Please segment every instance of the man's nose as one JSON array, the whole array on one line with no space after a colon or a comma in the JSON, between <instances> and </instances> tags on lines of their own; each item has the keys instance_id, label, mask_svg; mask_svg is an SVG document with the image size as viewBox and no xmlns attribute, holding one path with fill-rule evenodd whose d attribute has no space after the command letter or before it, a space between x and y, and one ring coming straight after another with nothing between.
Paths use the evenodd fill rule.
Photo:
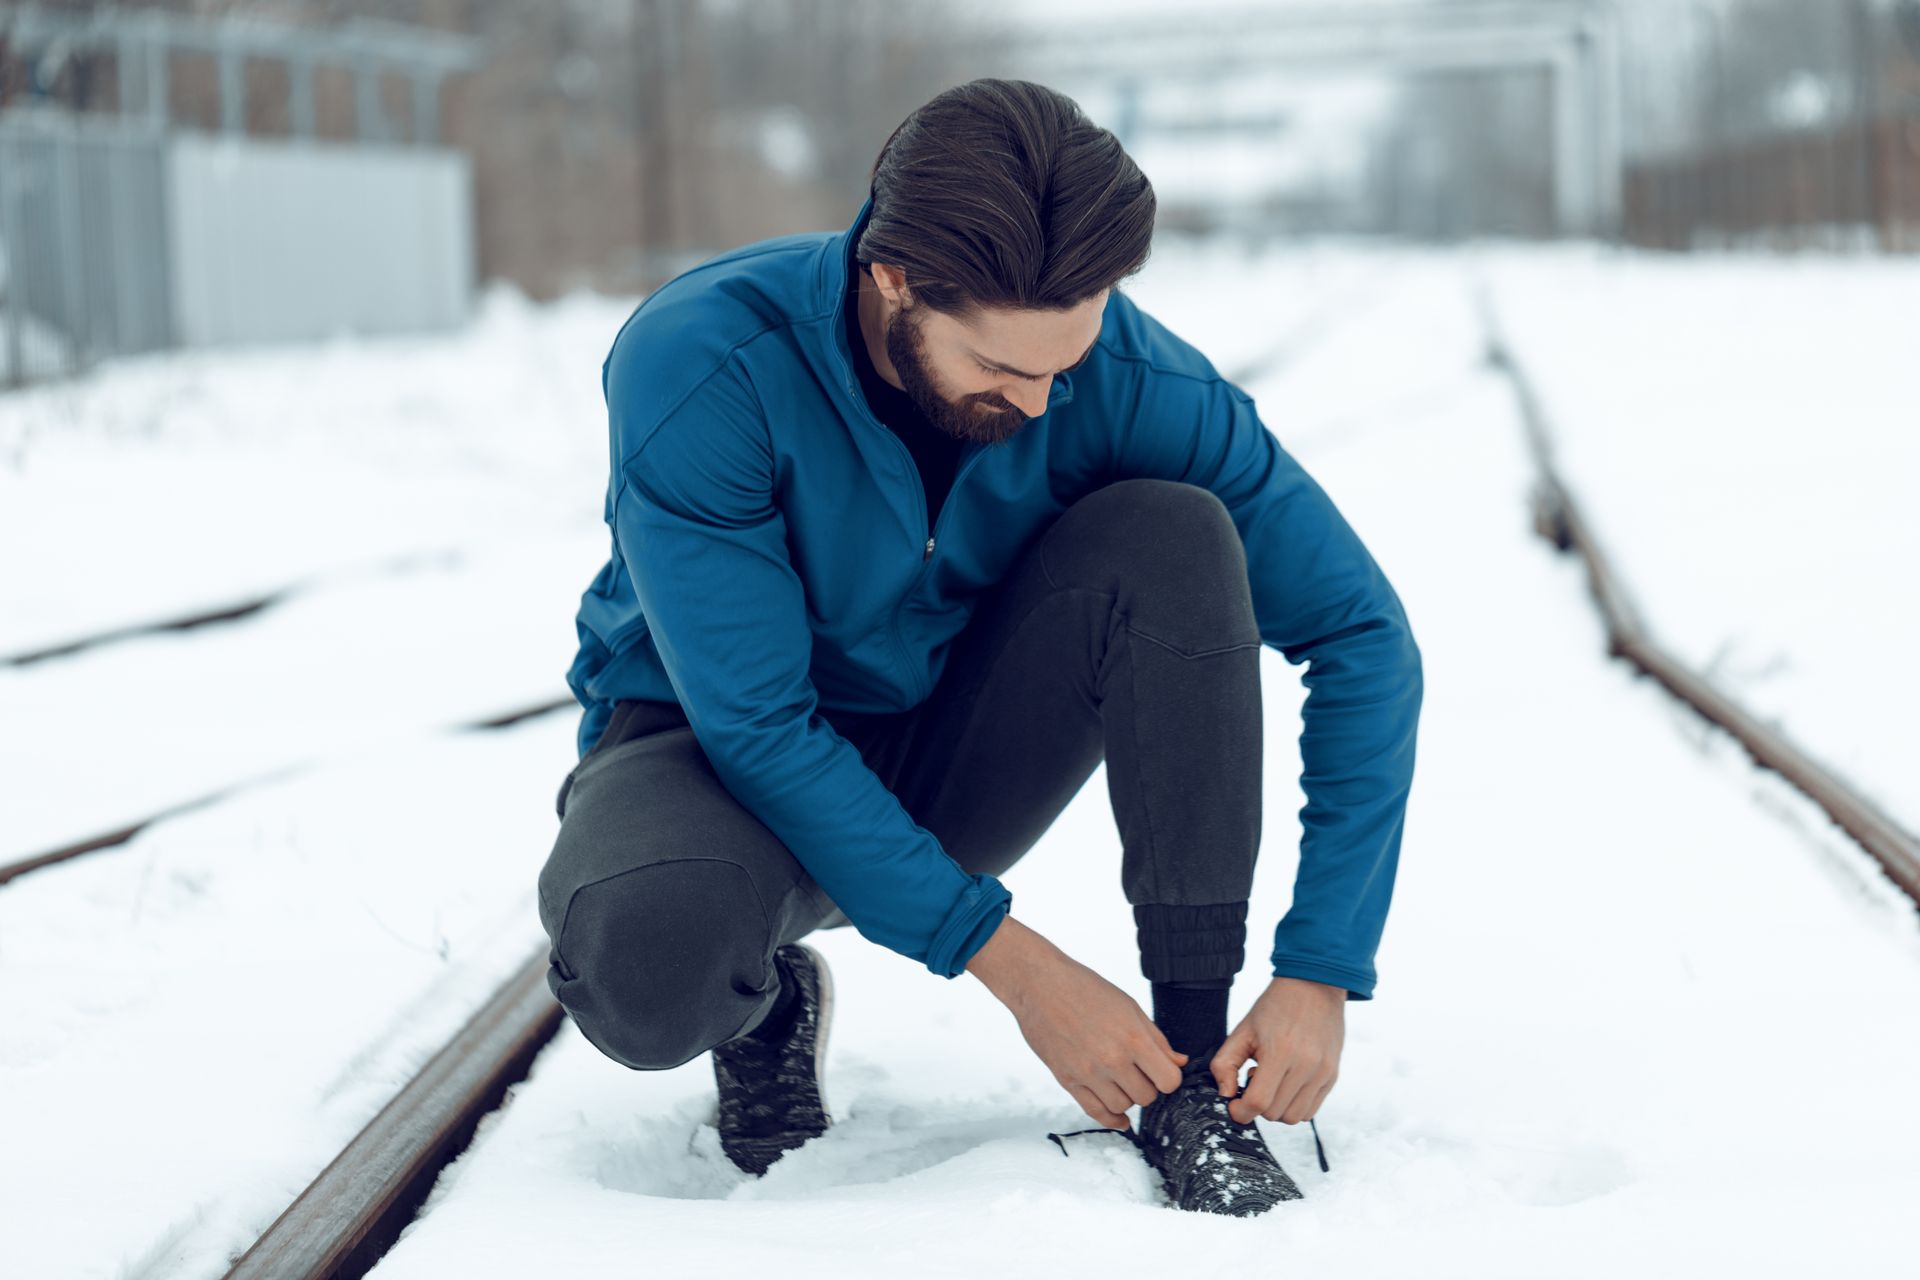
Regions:
<instances>
[{"instance_id":1,"label":"man's nose","mask_svg":"<svg viewBox=\"0 0 1920 1280\"><path fill-rule=\"evenodd\" d=\"M1051 376L1036 383L1022 383L1015 389L1004 392L1002 396L1028 417L1037 417L1045 410L1051 383Z\"/></svg>"}]
</instances>

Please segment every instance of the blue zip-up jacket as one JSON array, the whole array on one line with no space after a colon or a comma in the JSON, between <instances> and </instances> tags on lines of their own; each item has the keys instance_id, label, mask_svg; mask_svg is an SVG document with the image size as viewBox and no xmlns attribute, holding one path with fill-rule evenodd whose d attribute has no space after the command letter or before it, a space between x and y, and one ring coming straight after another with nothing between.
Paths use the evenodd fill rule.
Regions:
<instances>
[{"instance_id":1,"label":"blue zip-up jacket","mask_svg":"<svg viewBox=\"0 0 1920 1280\"><path fill-rule=\"evenodd\" d=\"M1420 656L1399 598L1332 501L1263 425L1252 402L1201 355L1115 288L1092 356L1072 373L1055 375L1045 411L997 447L967 442L931 539L920 477L907 447L871 414L859 389L843 317L853 247L872 209L870 197L849 230L768 239L714 257L657 289L625 321L602 368L612 466L605 506L612 553L581 599L569 684L584 707L577 748L584 757L622 698L677 702L723 785L787 846L863 936L954 978L1009 911L1011 893L992 875L965 873L818 712L900 712L928 697L976 596L1006 575L1022 548L1078 498L1120 478L1157 477L1200 485L1223 500L1244 542L1259 632L1292 664L1305 662L1303 839L1292 906L1275 930L1272 972L1347 987L1351 999L1373 997L1374 957L1391 898L1414 762L1422 683Z\"/></svg>"}]
</instances>

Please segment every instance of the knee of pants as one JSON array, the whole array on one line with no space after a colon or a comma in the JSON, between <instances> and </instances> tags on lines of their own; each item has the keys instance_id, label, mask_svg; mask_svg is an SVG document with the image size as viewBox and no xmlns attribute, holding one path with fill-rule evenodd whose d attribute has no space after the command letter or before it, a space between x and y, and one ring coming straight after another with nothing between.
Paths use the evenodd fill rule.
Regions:
<instances>
[{"instance_id":1,"label":"knee of pants","mask_svg":"<svg viewBox=\"0 0 1920 1280\"><path fill-rule=\"evenodd\" d=\"M1051 580L1058 586L1082 586L1116 593L1133 626L1166 645L1192 651L1261 642L1252 606L1244 544L1225 504L1212 492L1195 484L1152 478L1135 478L1111 483L1083 497L1062 515L1042 546L1043 563Z\"/></svg>"},{"instance_id":2,"label":"knee of pants","mask_svg":"<svg viewBox=\"0 0 1920 1280\"><path fill-rule=\"evenodd\" d=\"M767 917L747 871L731 861L699 858L654 862L578 887L564 905L553 940L551 983L555 994L588 1040L611 1058L635 1069L660 1070L678 1066L736 1035L772 993Z\"/></svg>"}]
</instances>

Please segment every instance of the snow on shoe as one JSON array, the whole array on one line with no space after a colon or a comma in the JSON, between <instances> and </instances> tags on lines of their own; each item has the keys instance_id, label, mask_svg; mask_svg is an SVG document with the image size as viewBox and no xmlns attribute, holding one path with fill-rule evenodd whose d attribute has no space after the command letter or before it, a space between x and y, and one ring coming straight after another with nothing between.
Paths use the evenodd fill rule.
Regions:
<instances>
[{"instance_id":1,"label":"snow on shoe","mask_svg":"<svg viewBox=\"0 0 1920 1280\"><path fill-rule=\"evenodd\" d=\"M1227 1099L1220 1096L1208 1065L1208 1055L1195 1055L1185 1068L1180 1086L1172 1093L1160 1095L1141 1109L1139 1146L1149 1162L1160 1174L1168 1197L1176 1208L1235 1216L1256 1216L1285 1200L1304 1199L1303 1193L1275 1158L1254 1123L1240 1124L1229 1113Z\"/></svg>"}]
</instances>

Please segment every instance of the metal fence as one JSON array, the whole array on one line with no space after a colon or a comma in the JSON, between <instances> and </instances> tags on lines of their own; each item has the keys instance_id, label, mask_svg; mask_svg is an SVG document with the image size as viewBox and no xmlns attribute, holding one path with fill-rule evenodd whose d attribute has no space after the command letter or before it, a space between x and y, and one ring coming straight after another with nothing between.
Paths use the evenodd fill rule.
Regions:
<instances>
[{"instance_id":1,"label":"metal fence","mask_svg":"<svg viewBox=\"0 0 1920 1280\"><path fill-rule=\"evenodd\" d=\"M140 122L51 111L19 111L0 114L0 381L10 384L80 372L102 358L160 349L172 343L165 198L166 158L163 134Z\"/></svg>"},{"instance_id":2,"label":"metal fence","mask_svg":"<svg viewBox=\"0 0 1920 1280\"><path fill-rule=\"evenodd\" d=\"M167 143L167 188L175 337L183 347L312 341L343 331L364 335L445 330L463 323L470 311L473 262L470 161L451 149L275 140L177 132Z\"/></svg>"},{"instance_id":3,"label":"metal fence","mask_svg":"<svg viewBox=\"0 0 1920 1280\"><path fill-rule=\"evenodd\" d=\"M1920 252L1920 110L1909 119L1875 120L1754 140L1672 160L1639 162L1626 168L1624 239L1639 246L1683 251L1708 247L1736 247L1777 251L1863 249L1895 253Z\"/></svg>"},{"instance_id":4,"label":"metal fence","mask_svg":"<svg viewBox=\"0 0 1920 1280\"><path fill-rule=\"evenodd\" d=\"M81 373L104 359L168 348L314 340L344 330L367 335L445 329L459 324L470 310L474 275L471 165L464 153L436 147L350 144L161 130L123 118L38 111L0 113L0 387Z\"/></svg>"},{"instance_id":5,"label":"metal fence","mask_svg":"<svg viewBox=\"0 0 1920 1280\"><path fill-rule=\"evenodd\" d=\"M1623 173L1623 240L1639 246L1684 251L1704 249L1920 252L1920 0L1725 0L1669 5L1660 0L1624 0L1635 57L1627 70L1634 140Z\"/></svg>"},{"instance_id":6,"label":"metal fence","mask_svg":"<svg viewBox=\"0 0 1920 1280\"><path fill-rule=\"evenodd\" d=\"M483 45L473 37L358 18L327 24L268 20L252 14L188 15L154 7L0 5L0 101L31 103L0 111L0 386L78 373L107 358L181 346L313 339L345 329L369 333L442 328L460 321L469 307L474 269L471 165L465 154L435 145L443 81L480 63ZM353 142L322 137L321 72L354 78ZM284 131L272 126L273 104L248 91L250 67L276 65L284 92ZM220 105L218 131L182 128L174 106L211 93ZM382 97L385 77L403 75L412 89L404 147Z\"/></svg>"}]
</instances>

